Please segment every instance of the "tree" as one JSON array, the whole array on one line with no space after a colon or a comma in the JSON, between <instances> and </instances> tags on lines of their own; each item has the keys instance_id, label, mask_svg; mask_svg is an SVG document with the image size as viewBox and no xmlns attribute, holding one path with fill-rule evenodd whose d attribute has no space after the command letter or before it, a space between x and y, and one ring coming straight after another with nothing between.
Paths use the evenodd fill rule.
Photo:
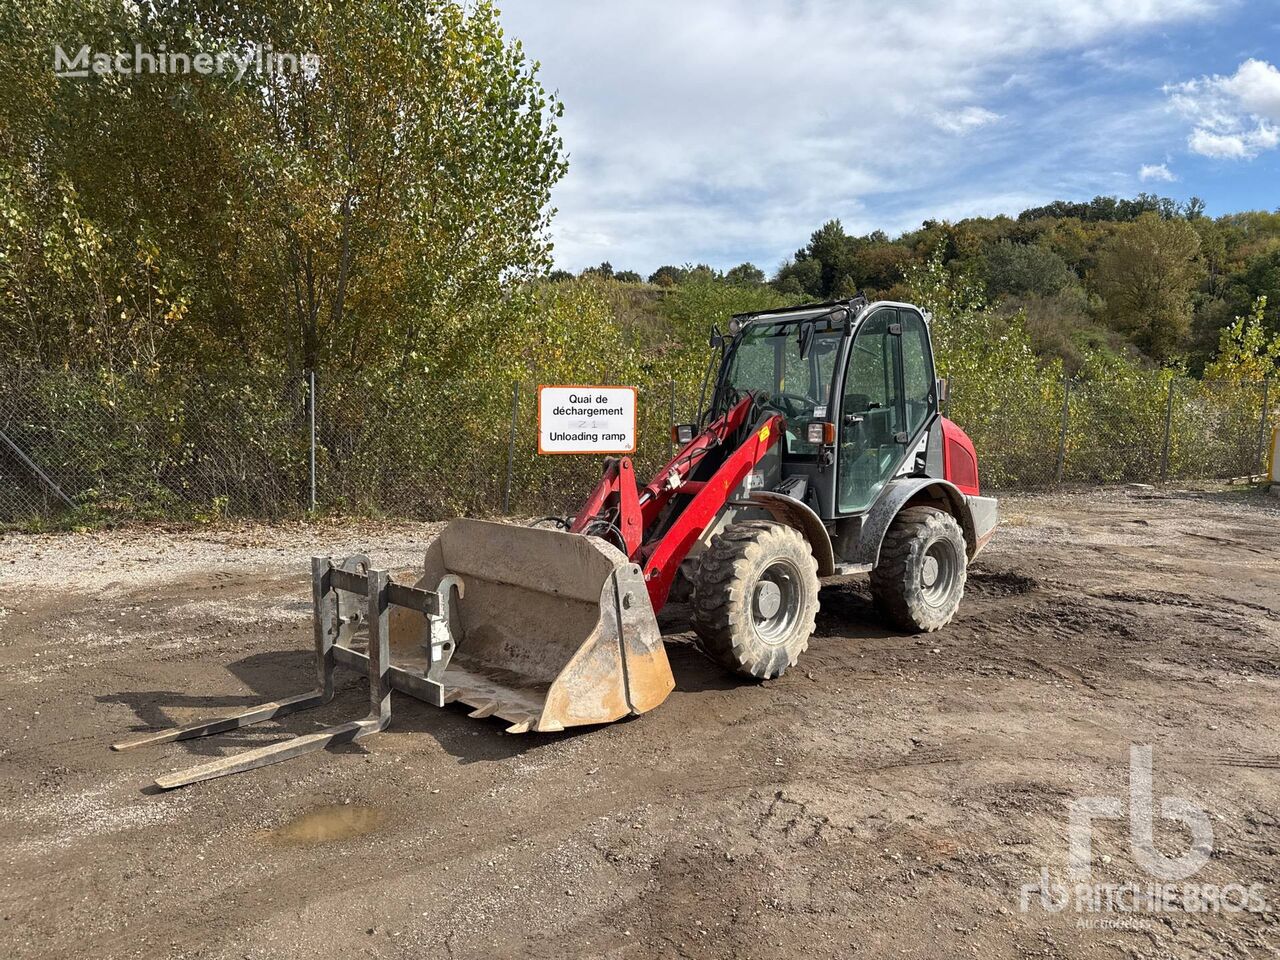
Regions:
<instances>
[{"instance_id":1,"label":"tree","mask_svg":"<svg viewBox=\"0 0 1280 960\"><path fill-rule=\"evenodd\" d=\"M1181 348L1188 334L1192 309L1190 293L1203 274L1203 268L1197 257L1201 241L1195 229L1184 220L1163 218L1149 211L1118 230L1102 253L1095 278L1095 286L1105 300L1105 316L1114 327L1129 334L1140 349L1156 360L1167 361Z\"/></svg>"},{"instance_id":2,"label":"tree","mask_svg":"<svg viewBox=\"0 0 1280 960\"><path fill-rule=\"evenodd\" d=\"M1173 199L1144 193L1140 193L1136 198L1128 199L1111 196L1098 196L1087 202L1055 201L1044 206L1026 209L1019 214L1018 221L1030 221L1047 218L1077 218L1084 221L1104 221L1129 222L1148 212L1155 212L1167 218L1181 215L1185 208Z\"/></svg>"},{"instance_id":3,"label":"tree","mask_svg":"<svg viewBox=\"0 0 1280 960\"><path fill-rule=\"evenodd\" d=\"M300 17L285 0L270 0L244 14L228 13L224 31L238 41L254 37L272 40L276 49L313 50L324 65L315 79L298 73L261 84L254 97L245 97L243 126L266 134L248 147L267 159L259 165L267 213L285 247L284 291L291 291L289 327L299 329L302 364L419 360L449 353L460 319L501 299L504 283L547 267L551 248L545 237L550 189L566 169L555 124L562 108L541 86L519 43L504 43L496 11L485 1L464 8L445 0L409 4L384 0L355 5L306 4ZM279 263L275 251L263 251L266 264Z\"/></svg>"},{"instance_id":4,"label":"tree","mask_svg":"<svg viewBox=\"0 0 1280 960\"><path fill-rule=\"evenodd\" d=\"M1054 360L1043 364L1035 356L1022 314L1002 315L988 308L980 277L971 266L949 267L944 261L944 246L941 242L929 259L908 269L905 282L910 299L929 313L931 335L939 376L950 379L952 391L947 414L963 426L981 450L1032 449L1046 437L1055 436L1055 419L1060 408L1061 365ZM991 461L984 468L984 483L1008 478L1004 465Z\"/></svg>"},{"instance_id":5,"label":"tree","mask_svg":"<svg viewBox=\"0 0 1280 960\"><path fill-rule=\"evenodd\" d=\"M663 287L669 287L680 284L688 273L684 268L671 265L662 265L648 277L648 282Z\"/></svg>"},{"instance_id":6,"label":"tree","mask_svg":"<svg viewBox=\"0 0 1280 960\"><path fill-rule=\"evenodd\" d=\"M1229 298L1235 307L1243 312L1261 298L1267 303L1280 303L1280 245L1249 258L1243 269L1235 275L1229 289ZM1275 311L1273 307L1271 329L1276 330L1280 325L1275 322Z\"/></svg>"},{"instance_id":7,"label":"tree","mask_svg":"<svg viewBox=\"0 0 1280 960\"><path fill-rule=\"evenodd\" d=\"M692 264L686 263L683 269L682 283L693 282L715 282L723 279L722 274L706 263Z\"/></svg>"},{"instance_id":8,"label":"tree","mask_svg":"<svg viewBox=\"0 0 1280 960\"><path fill-rule=\"evenodd\" d=\"M829 299L835 297L852 272L852 262L857 243L846 233L838 218L825 223L812 234L808 244L796 252L792 260L782 266L774 281L778 290L797 290L815 299Z\"/></svg>"},{"instance_id":9,"label":"tree","mask_svg":"<svg viewBox=\"0 0 1280 960\"><path fill-rule=\"evenodd\" d=\"M1046 297L1053 295L1076 281L1075 275L1063 260L1050 249L1033 244L1017 244L1004 239L985 250L984 269L987 293L993 298L1015 295L1033 294Z\"/></svg>"},{"instance_id":10,"label":"tree","mask_svg":"<svg viewBox=\"0 0 1280 960\"><path fill-rule=\"evenodd\" d=\"M355 368L378 363L420 363L448 353L467 316L501 300L505 285L549 267L549 190L566 170L555 122L562 107L544 90L518 42L504 42L495 9L487 2L373 0L360 4L255 0L227 6L188 0L156 5L33 0L6 13L4 45L25 66L0 78L0 169L11 217L0 217L0 331L48 328L62 334L31 341L47 363L182 362L264 356L298 366ZM193 55L266 47L318 56L319 71L249 70L242 75L156 74L64 81L48 71L48 50L70 37L92 39L106 49L180 50Z\"/></svg>"},{"instance_id":11,"label":"tree","mask_svg":"<svg viewBox=\"0 0 1280 960\"><path fill-rule=\"evenodd\" d=\"M741 285L751 285L764 283L765 279L764 271L750 262L745 262L728 270L725 274L725 280L730 283Z\"/></svg>"},{"instance_id":12,"label":"tree","mask_svg":"<svg viewBox=\"0 0 1280 960\"><path fill-rule=\"evenodd\" d=\"M903 245L891 243L881 232L878 237L874 234L866 238L869 242L855 250L844 287L838 295L851 295L862 290L886 292L904 279L906 272L915 261L911 251Z\"/></svg>"},{"instance_id":13,"label":"tree","mask_svg":"<svg viewBox=\"0 0 1280 960\"><path fill-rule=\"evenodd\" d=\"M604 279L610 279L614 277L614 270L612 266L608 261L604 261L599 266L586 268L582 272L582 276L587 277L595 276Z\"/></svg>"},{"instance_id":14,"label":"tree","mask_svg":"<svg viewBox=\"0 0 1280 960\"><path fill-rule=\"evenodd\" d=\"M818 261L810 259L796 260L792 259L783 263L771 284L778 292L787 296L799 298L816 299L820 296L822 267Z\"/></svg>"},{"instance_id":15,"label":"tree","mask_svg":"<svg viewBox=\"0 0 1280 960\"><path fill-rule=\"evenodd\" d=\"M1205 367L1204 376L1205 381L1223 381L1239 384L1254 384L1262 382L1280 370L1280 333L1268 337L1264 324L1264 316L1267 300L1264 295L1256 300L1249 315L1238 317L1221 331L1217 356Z\"/></svg>"},{"instance_id":16,"label":"tree","mask_svg":"<svg viewBox=\"0 0 1280 960\"><path fill-rule=\"evenodd\" d=\"M638 272L629 270L623 270L615 273L614 277L617 281L625 283L640 283L644 280Z\"/></svg>"}]
</instances>

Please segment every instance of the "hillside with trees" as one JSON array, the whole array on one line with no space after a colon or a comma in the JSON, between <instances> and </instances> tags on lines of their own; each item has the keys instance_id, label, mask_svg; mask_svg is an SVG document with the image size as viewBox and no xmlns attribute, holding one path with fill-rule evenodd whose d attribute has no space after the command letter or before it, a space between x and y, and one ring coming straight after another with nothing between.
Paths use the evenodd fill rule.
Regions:
<instances>
[{"instance_id":1,"label":"hillside with trees","mask_svg":"<svg viewBox=\"0 0 1280 960\"><path fill-rule=\"evenodd\" d=\"M907 233L851 235L833 218L803 242L785 263L721 267L672 261L645 274L607 262L574 275L554 267L552 195L569 162L557 125L564 110L519 42L504 35L490 3L370 1L356 6L257 0L224 8L187 0L156 6L95 0L36 0L13 8L0 26L10 68L0 75L0 406L7 432L54 474L96 510L124 515L246 495L244 511L269 512L299 503L308 459L303 424L314 413L321 427L319 466L344 484L327 499L355 510L366 492L390 488L385 476L452 478L466 461L474 481L425 490L414 511L469 511L473 488L492 504L491 482L509 446L513 383L619 382L643 387L656 459L664 450L670 395L684 417L696 414L710 326L737 312L863 294L915 301L932 311L940 370L957 384L952 414L978 439L995 483L1030 482L1025 465L1044 466L1043 438L1059 436L1079 465L1092 437L1105 435L1114 449L1078 475L1100 480L1151 472L1115 459L1127 447L1146 449L1178 399L1196 433L1166 445L1165 458L1192 477L1216 456L1204 438L1238 437L1250 447L1232 461L1249 465L1280 351L1280 211L1206 217L1203 203L1147 196L1055 202L1010 216L927 222ZM262 45L317 53L323 69L297 72L59 77L49 69L49 51L72 36L98 50L181 49L213 58ZM569 489L535 473L524 478L529 489ZM1074 408L1070 439L1056 426Z\"/></svg>"},{"instance_id":2,"label":"hillside with trees","mask_svg":"<svg viewBox=\"0 0 1280 960\"><path fill-rule=\"evenodd\" d=\"M1071 374L1082 370L1090 353L1128 359L1146 366L1177 366L1199 375L1215 355L1222 330L1241 317L1261 316L1261 331L1273 336L1280 331L1280 212L1253 211L1208 219L1198 198L1183 202L1141 194L1132 200L1103 197L1080 203L1060 201L1009 216L967 219L954 223L931 221L894 239L879 231L860 236L848 234L838 219L823 224L768 280L768 286L790 300L831 300L856 294L905 300L913 296L911 273L938 255L949 274L981 284L991 309L1002 316L1021 316L1037 356L1060 359ZM707 266L662 266L647 279L661 289L701 281L740 286L766 283L764 271L745 262L722 273ZM607 263L583 273L634 281L634 271L616 271Z\"/></svg>"}]
</instances>

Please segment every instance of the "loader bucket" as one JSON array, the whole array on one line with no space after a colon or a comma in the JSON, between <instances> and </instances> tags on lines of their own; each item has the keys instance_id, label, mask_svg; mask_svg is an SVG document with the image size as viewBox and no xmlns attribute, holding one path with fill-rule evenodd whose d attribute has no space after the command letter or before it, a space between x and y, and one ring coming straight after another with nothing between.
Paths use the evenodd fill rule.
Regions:
<instances>
[{"instance_id":1,"label":"loader bucket","mask_svg":"<svg viewBox=\"0 0 1280 960\"><path fill-rule=\"evenodd\" d=\"M450 609L451 629L457 645L442 679L445 701L458 700L475 708L472 717L497 716L509 722L508 732L557 731L570 726L605 723L647 711L663 702L675 684L640 568L603 540L559 531L460 518L451 522L428 547L419 588L435 591L447 574L461 578L464 588ZM390 629L392 659L420 656L429 633L422 617L412 610L394 609Z\"/></svg>"}]
</instances>

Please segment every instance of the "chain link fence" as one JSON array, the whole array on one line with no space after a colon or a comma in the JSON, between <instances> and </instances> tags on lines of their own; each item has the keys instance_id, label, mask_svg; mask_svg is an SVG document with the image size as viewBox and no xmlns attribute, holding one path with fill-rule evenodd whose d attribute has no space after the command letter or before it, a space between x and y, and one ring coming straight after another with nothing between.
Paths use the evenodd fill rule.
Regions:
<instances>
[{"instance_id":1,"label":"chain link fence","mask_svg":"<svg viewBox=\"0 0 1280 960\"><path fill-rule=\"evenodd\" d=\"M143 376L21 370L0 371L0 522L12 524L78 513L135 519L234 515L272 517L295 514L304 502L308 465L307 392L304 379L242 369L216 377L156 383Z\"/></svg>"},{"instance_id":2,"label":"chain link fence","mask_svg":"<svg viewBox=\"0 0 1280 960\"><path fill-rule=\"evenodd\" d=\"M537 383L460 383L413 376L312 378L304 373L278 370L241 370L183 378L21 370L0 372L0 525L24 525L146 519L284 518L317 510L329 513L415 518L571 514L600 476L600 457L537 454ZM1110 381L952 384L945 411L969 433L978 448L983 485L993 490L1042 489L1060 485L1224 479L1260 474L1272 428L1280 425L1280 384L1203 382L1159 372ZM670 424L697 419L700 385L665 382L638 385L636 471L646 478L671 456Z\"/></svg>"},{"instance_id":3,"label":"chain link fence","mask_svg":"<svg viewBox=\"0 0 1280 960\"><path fill-rule=\"evenodd\" d=\"M1159 372L1104 381L1066 381L1026 387L1010 394L999 383L968 391L963 383L953 384L945 410L967 431L977 447L982 483L993 489L1041 489L1062 485L1231 479L1262 474L1272 429L1280 425L1280 384L1200 381Z\"/></svg>"}]
</instances>

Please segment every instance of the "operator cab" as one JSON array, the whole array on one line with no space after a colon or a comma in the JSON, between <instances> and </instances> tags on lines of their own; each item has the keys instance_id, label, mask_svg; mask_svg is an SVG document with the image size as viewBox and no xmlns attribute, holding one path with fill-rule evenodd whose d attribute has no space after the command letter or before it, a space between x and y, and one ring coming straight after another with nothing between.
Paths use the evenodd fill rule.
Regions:
<instances>
[{"instance_id":1,"label":"operator cab","mask_svg":"<svg viewBox=\"0 0 1280 960\"><path fill-rule=\"evenodd\" d=\"M941 418L928 325L923 313L914 306L893 302L871 303L860 299L733 317L729 336L719 340L723 359L710 414L713 420L749 393L761 412L777 412L786 419L786 437L766 469L775 475L762 478L763 487L784 490L811 507L825 522L863 513L873 505L887 482L897 475L925 475L933 465L941 476L941 435L931 444L930 433ZM936 464L927 464L930 446L936 448Z\"/></svg>"}]
</instances>

